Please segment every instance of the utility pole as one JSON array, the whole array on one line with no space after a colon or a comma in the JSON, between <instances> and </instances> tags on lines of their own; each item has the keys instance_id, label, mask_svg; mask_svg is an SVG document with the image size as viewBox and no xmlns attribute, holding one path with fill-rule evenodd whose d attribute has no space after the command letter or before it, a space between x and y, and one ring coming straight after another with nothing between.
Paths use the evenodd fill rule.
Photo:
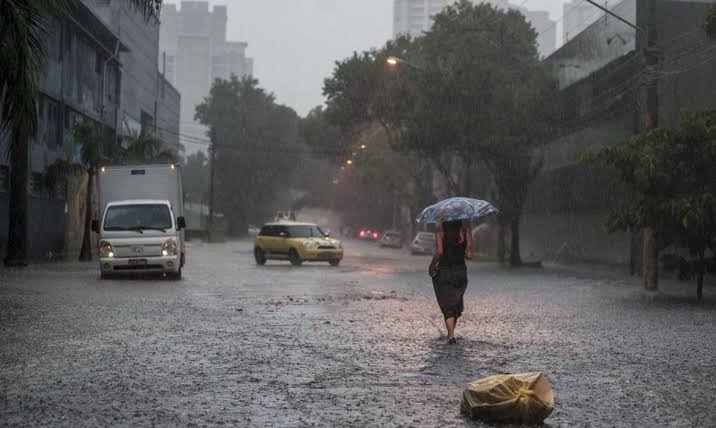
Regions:
<instances>
[{"instance_id":1,"label":"utility pole","mask_svg":"<svg viewBox=\"0 0 716 428\"><path fill-rule=\"evenodd\" d=\"M210 130L210 138L211 142L209 148L209 172L210 176L209 191L209 216L207 224L207 237L210 242L214 224L214 192L215 170L215 155L216 133L213 127Z\"/></svg>"},{"instance_id":2,"label":"utility pole","mask_svg":"<svg viewBox=\"0 0 716 428\"><path fill-rule=\"evenodd\" d=\"M639 91L639 113L640 133L646 133L658 126L658 81L657 76L660 57L657 47L656 8L657 0L638 0L637 5L637 22L641 21L644 30L637 39L644 56L644 80ZM655 291L658 287L658 237L652 228L647 227L642 232L642 267L644 288Z\"/></svg>"}]
</instances>

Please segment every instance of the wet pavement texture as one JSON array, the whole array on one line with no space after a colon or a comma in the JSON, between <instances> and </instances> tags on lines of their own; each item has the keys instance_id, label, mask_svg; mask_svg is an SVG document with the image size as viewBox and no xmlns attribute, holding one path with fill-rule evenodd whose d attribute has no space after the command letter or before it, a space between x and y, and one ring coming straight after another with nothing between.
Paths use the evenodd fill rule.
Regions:
<instances>
[{"instance_id":1,"label":"wet pavement texture","mask_svg":"<svg viewBox=\"0 0 716 428\"><path fill-rule=\"evenodd\" d=\"M0 270L0 425L98 426L102 425L355 426L484 426L459 416L462 389L468 381L497 373L545 371L556 393L556 409L546 422L553 426L715 426L716 416L716 289L707 286L703 304L695 305L693 284L664 282L662 293L645 293L634 278L552 268L511 270L488 263L471 263L464 315L458 325L458 345L446 346L443 323L426 270L429 259L360 242L346 242L346 258L339 268L317 263L294 268L285 262L269 262L264 268L254 265L249 240L220 244L189 243L184 279L176 282L154 278L100 280L96 264L63 263L35 266L22 270Z\"/></svg>"}]
</instances>

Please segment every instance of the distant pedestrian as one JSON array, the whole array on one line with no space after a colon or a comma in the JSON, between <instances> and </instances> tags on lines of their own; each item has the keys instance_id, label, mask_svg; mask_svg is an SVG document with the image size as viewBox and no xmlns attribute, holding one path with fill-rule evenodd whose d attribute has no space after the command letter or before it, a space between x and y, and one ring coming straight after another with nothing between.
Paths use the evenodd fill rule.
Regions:
<instances>
[{"instance_id":1,"label":"distant pedestrian","mask_svg":"<svg viewBox=\"0 0 716 428\"><path fill-rule=\"evenodd\" d=\"M448 344L456 344L455 329L458 319L463 313L463 297L468 281L465 259L472 259L472 237L470 231L464 227L461 220L442 222L436 230L435 235L436 248L429 269L438 303L444 317L447 330Z\"/></svg>"}]
</instances>

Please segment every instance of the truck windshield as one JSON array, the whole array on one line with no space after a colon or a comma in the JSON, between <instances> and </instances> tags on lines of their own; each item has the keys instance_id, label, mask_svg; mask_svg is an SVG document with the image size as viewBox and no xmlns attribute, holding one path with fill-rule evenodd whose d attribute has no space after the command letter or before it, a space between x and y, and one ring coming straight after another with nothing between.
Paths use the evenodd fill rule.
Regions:
<instances>
[{"instance_id":1,"label":"truck windshield","mask_svg":"<svg viewBox=\"0 0 716 428\"><path fill-rule=\"evenodd\" d=\"M104 230L112 231L115 230L134 230L138 231L147 230L161 230L163 231L172 227L172 223L170 211L166 205L158 204L140 204L136 205L119 205L108 207L104 222Z\"/></svg>"},{"instance_id":2,"label":"truck windshield","mask_svg":"<svg viewBox=\"0 0 716 428\"><path fill-rule=\"evenodd\" d=\"M313 225L302 225L298 226L289 226L289 236L293 238L314 237L325 237L325 233L317 226Z\"/></svg>"}]
</instances>

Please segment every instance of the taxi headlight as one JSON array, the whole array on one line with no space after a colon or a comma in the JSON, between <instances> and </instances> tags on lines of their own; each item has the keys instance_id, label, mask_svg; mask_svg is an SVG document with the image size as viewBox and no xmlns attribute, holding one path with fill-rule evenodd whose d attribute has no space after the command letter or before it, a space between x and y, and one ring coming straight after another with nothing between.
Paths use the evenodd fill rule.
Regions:
<instances>
[{"instance_id":1,"label":"taxi headlight","mask_svg":"<svg viewBox=\"0 0 716 428\"><path fill-rule=\"evenodd\" d=\"M108 241L102 240L99 243L99 249L100 257L103 258L113 258L115 255L113 249L111 245Z\"/></svg>"},{"instance_id":2,"label":"taxi headlight","mask_svg":"<svg viewBox=\"0 0 716 428\"><path fill-rule=\"evenodd\" d=\"M304 240L302 244L303 244L304 248L309 249L315 249L318 247L318 243L314 241L310 240Z\"/></svg>"},{"instance_id":3,"label":"taxi headlight","mask_svg":"<svg viewBox=\"0 0 716 428\"><path fill-rule=\"evenodd\" d=\"M176 239L172 238L168 239L164 242L162 252L162 256L174 256L178 254L178 248Z\"/></svg>"}]
</instances>

